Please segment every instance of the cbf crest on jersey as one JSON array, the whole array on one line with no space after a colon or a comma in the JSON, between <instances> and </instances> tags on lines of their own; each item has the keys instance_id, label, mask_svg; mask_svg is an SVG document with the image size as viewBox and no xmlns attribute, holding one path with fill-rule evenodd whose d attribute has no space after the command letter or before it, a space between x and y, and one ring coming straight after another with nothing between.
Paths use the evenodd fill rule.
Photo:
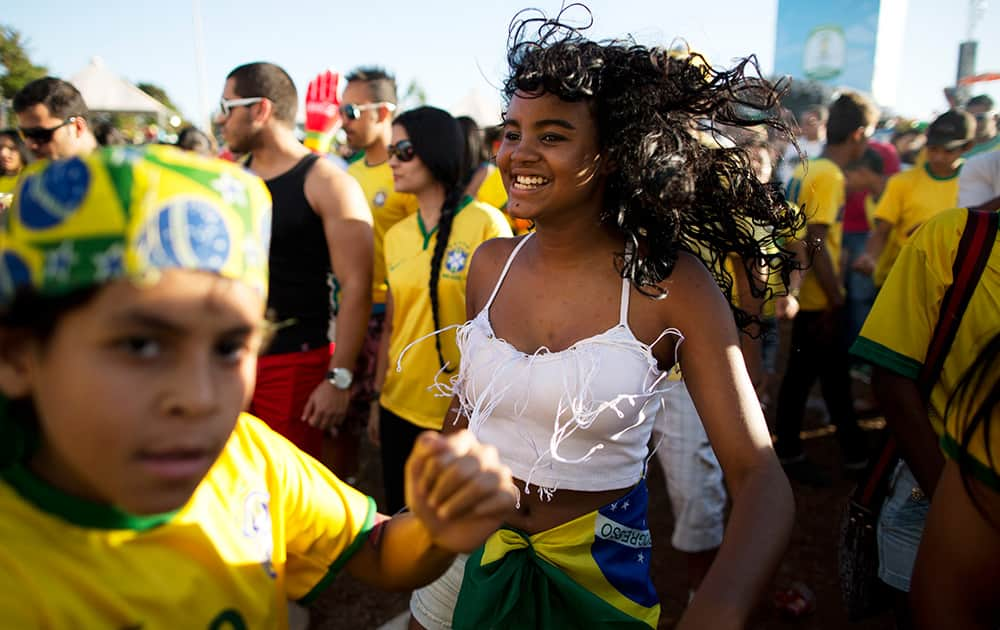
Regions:
<instances>
[{"instance_id":1,"label":"cbf crest on jersey","mask_svg":"<svg viewBox=\"0 0 1000 630\"><path fill-rule=\"evenodd\" d=\"M463 277L466 270L471 259L471 249L466 242L455 242L450 244L445 252L443 263L444 267L443 276L457 279Z\"/></svg>"},{"instance_id":2,"label":"cbf crest on jersey","mask_svg":"<svg viewBox=\"0 0 1000 630\"><path fill-rule=\"evenodd\" d=\"M8 302L18 290L29 287L42 295L58 295L122 277L149 278L164 269L175 268L212 271L247 283L264 295L267 288L267 262L271 217L270 196L261 180L235 165L169 147L159 146L144 148L122 147L104 148L86 157L30 164L20 179L14 202L0 229L0 303Z\"/></svg>"},{"instance_id":3,"label":"cbf crest on jersey","mask_svg":"<svg viewBox=\"0 0 1000 630\"><path fill-rule=\"evenodd\" d=\"M244 509L242 529L243 536L249 540L260 560L261 566L271 578L277 578L273 563L273 553L274 545L271 514L269 506L270 496L266 491L251 491L245 498L243 503Z\"/></svg>"}]
</instances>

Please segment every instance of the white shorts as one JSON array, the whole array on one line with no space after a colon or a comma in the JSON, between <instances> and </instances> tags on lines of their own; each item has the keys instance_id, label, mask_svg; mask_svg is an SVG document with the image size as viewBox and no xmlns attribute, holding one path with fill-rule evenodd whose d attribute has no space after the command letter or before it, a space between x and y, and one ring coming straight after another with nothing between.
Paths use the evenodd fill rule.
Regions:
<instances>
[{"instance_id":1,"label":"white shorts","mask_svg":"<svg viewBox=\"0 0 1000 630\"><path fill-rule=\"evenodd\" d=\"M692 553L718 548L722 542L724 530L724 514L727 498L722 471L685 384L680 381L663 395L664 407L656 419L653 444L659 443L656 454L664 473L675 519L675 526L671 541L674 548L680 551Z\"/></svg>"},{"instance_id":2,"label":"white shorts","mask_svg":"<svg viewBox=\"0 0 1000 630\"><path fill-rule=\"evenodd\" d=\"M410 606L411 615L422 626L428 630L450 630L452 626L452 618L464 576L465 565L468 558L467 554L459 554L445 573L435 581L420 589L415 590L411 595Z\"/></svg>"}]
</instances>

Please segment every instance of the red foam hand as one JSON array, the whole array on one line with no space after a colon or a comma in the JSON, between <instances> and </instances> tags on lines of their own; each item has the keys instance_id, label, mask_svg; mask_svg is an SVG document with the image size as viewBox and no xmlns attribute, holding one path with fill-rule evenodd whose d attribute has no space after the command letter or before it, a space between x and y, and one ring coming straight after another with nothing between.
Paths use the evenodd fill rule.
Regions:
<instances>
[{"instance_id":1,"label":"red foam hand","mask_svg":"<svg viewBox=\"0 0 1000 630\"><path fill-rule=\"evenodd\" d=\"M329 69L317 75L309 84L306 99L306 119L305 128L307 132L327 133L334 131L339 120L339 112L340 98L338 92L340 80L340 74Z\"/></svg>"}]
</instances>

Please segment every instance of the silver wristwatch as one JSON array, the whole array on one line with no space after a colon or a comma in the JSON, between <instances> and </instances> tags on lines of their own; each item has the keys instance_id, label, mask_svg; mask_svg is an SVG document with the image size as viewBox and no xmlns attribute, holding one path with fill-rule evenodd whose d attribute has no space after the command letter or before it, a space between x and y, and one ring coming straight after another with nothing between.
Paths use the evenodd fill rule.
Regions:
<instances>
[{"instance_id":1,"label":"silver wristwatch","mask_svg":"<svg viewBox=\"0 0 1000 630\"><path fill-rule=\"evenodd\" d=\"M326 379L335 387L342 390L346 390L350 388L353 381L353 375L352 371L346 368L337 367L327 372Z\"/></svg>"}]
</instances>

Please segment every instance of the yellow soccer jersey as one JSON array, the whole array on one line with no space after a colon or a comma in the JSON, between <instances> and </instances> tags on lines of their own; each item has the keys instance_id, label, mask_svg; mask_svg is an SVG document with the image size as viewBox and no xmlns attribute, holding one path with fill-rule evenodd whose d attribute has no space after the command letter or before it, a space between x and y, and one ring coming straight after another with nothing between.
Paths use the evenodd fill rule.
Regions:
<instances>
[{"instance_id":1,"label":"yellow soccer jersey","mask_svg":"<svg viewBox=\"0 0 1000 630\"><path fill-rule=\"evenodd\" d=\"M499 169L491 164L488 168L488 173L475 195L475 199L493 207L503 210L506 206L508 199L507 193Z\"/></svg>"},{"instance_id":2,"label":"yellow soccer jersey","mask_svg":"<svg viewBox=\"0 0 1000 630\"><path fill-rule=\"evenodd\" d=\"M952 282L952 268L968 214L964 209L953 209L939 214L926 223L903 248L876 300L859 336L850 350L853 354L907 378L917 379L935 328L944 294ZM959 380L989 338L1000 326L1000 245L994 245L991 256L965 312L930 398L930 415L935 431L940 435L942 431L941 420L949 398Z\"/></svg>"},{"instance_id":3,"label":"yellow soccer jersey","mask_svg":"<svg viewBox=\"0 0 1000 630\"><path fill-rule=\"evenodd\" d=\"M436 227L428 233L418 213L401 221L387 233L385 244L386 265L393 306L392 332L389 350L389 364L380 402L388 410L422 428L441 429L450 397L437 397L431 388L436 382L446 384L451 375L439 372L440 364L434 339L430 336L410 347L402 358L400 371L396 370L397 361L407 345L435 331L429 289L431 260L436 242ZM466 322L466 282L469 263L474 252L482 242L495 237L513 235L500 210L466 197L453 219L452 229L444 255L438 283L439 328ZM440 333L442 355L457 374L460 358L455 339L455 329Z\"/></svg>"},{"instance_id":4,"label":"yellow soccer jersey","mask_svg":"<svg viewBox=\"0 0 1000 630\"><path fill-rule=\"evenodd\" d=\"M142 517L129 516L113 508L66 495L19 466L5 470L0 487L0 620L4 628L222 629L286 628L288 599L310 602L331 580L369 535L376 512L374 502L345 484L254 417L242 414L225 449L186 506L172 514Z\"/></svg>"},{"instance_id":5,"label":"yellow soccer jersey","mask_svg":"<svg viewBox=\"0 0 1000 630\"><path fill-rule=\"evenodd\" d=\"M931 174L925 165L895 174L889 178L885 190L876 207L874 218L891 224L893 228L877 266L874 276L875 285L882 286L901 248L921 225L940 212L957 206L959 172L948 178L938 178Z\"/></svg>"},{"instance_id":6,"label":"yellow soccer jersey","mask_svg":"<svg viewBox=\"0 0 1000 630\"><path fill-rule=\"evenodd\" d=\"M786 198L805 212L809 224L829 226L825 246L830 256L835 274L838 273L841 247L843 209L845 201L845 178L840 168L830 160L823 157L801 162L796 168L786 187ZM798 300L802 310L813 311L825 310L828 305L828 300L817 279L815 272L811 269L805 273Z\"/></svg>"},{"instance_id":7,"label":"yellow soccer jersey","mask_svg":"<svg viewBox=\"0 0 1000 630\"><path fill-rule=\"evenodd\" d=\"M374 254L373 287L373 305L381 305L385 304L386 280L385 259L383 246L385 234L391 227L404 218L416 212L418 205L415 195L394 192L392 172L387 161L373 166L366 164L363 152L353 160L348 167L348 171L360 184L371 209L373 218Z\"/></svg>"}]
</instances>

